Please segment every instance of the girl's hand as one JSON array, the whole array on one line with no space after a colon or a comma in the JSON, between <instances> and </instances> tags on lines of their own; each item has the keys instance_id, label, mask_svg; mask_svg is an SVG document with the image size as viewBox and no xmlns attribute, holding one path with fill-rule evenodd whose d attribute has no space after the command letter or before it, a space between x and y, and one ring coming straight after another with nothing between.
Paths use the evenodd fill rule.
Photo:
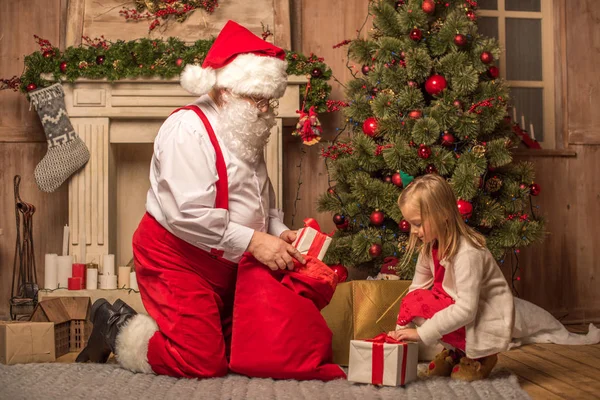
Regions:
<instances>
[{"instance_id":1,"label":"girl's hand","mask_svg":"<svg viewBox=\"0 0 600 400\"><path fill-rule=\"evenodd\" d=\"M418 342L421 340L418 334L416 329L402 329L400 330L392 331L388 333L389 336L397 340L403 341L407 341Z\"/></svg>"}]
</instances>

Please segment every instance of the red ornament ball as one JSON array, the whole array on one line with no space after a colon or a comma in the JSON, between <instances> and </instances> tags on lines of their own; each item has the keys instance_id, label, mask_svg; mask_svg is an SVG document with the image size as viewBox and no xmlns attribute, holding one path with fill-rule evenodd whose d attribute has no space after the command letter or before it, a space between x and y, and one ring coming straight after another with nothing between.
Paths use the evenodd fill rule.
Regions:
<instances>
[{"instance_id":1,"label":"red ornament ball","mask_svg":"<svg viewBox=\"0 0 600 400\"><path fill-rule=\"evenodd\" d=\"M393 174L391 178L393 184L400 188L403 187L403 183L402 181L401 174L397 172Z\"/></svg>"},{"instance_id":2,"label":"red ornament ball","mask_svg":"<svg viewBox=\"0 0 600 400\"><path fill-rule=\"evenodd\" d=\"M29 92L34 90L37 89L37 85L35 83L31 83L26 86L26 90Z\"/></svg>"},{"instance_id":3,"label":"red ornament ball","mask_svg":"<svg viewBox=\"0 0 600 400\"><path fill-rule=\"evenodd\" d=\"M520 189L523 190L525 190L527 187L527 185L523 183L520 184Z\"/></svg>"},{"instance_id":4,"label":"red ornament ball","mask_svg":"<svg viewBox=\"0 0 600 400\"><path fill-rule=\"evenodd\" d=\"M339 264L329 267L337 274L338 278L338 283L341 283L346 281L348 277L348 269L340 264Z\"/></svg>"},{"instance_id":5,"label":"red ornament ball","mask_svg":"<svg viewBox=\"0 0 600 400\"><path fill-rule=\"evenodd\" d=\"M370 215L370 223L375 226L380 226L383 224L385 216L383 212L376 210Z\"/></svg>"},{"instance_id":6,"label":"red ornament ball","mask_svg":"<svg viewBox=\"0 0 600 400\"><path fill-rule=\"evenodd\" d=\"M467 18L472 21L475 21L476 19L476 15L474 11L472 10L468 10L466 13Z\"/></svg>"},{"instance_id":7,"label":"red ornament ball","mask_svg":"<svg viewBox=\"0 0 600 400\"><path fill-rule=\"evenodd\" d=\"M539 195L541 191L541 187L540 185L536 183L532 183L530 186L530 192L532 196L537 196Z\"/></svg>"},{"instance_id":8,"label":"red ornament ball","mask_svg":"<svg viewBox=\"0 0 600 400\"><path fill-rule=\"evenodd\" d=\"M381 245L377 244L372 244L369 249L369 255L373 258L375 258L381 255L382 250Z\"/></svg>"},{"instance_id":9,"label":"red ornament ball","mask_svg":"<svg viewBox=\"0 0 600 400\"><path fill-rule=\"evenodd\" d=\"M488 73L491 78L495 79L499 77L499 68L495 66L491 66L488 70Z\"/></svg>"},{"instance_id":10,"label":"red ornament ball","mask_svg":"<svg viewBox=\"0 0 600 400\"><path fill-rule=\"evenodd\" d=\"M427 174L437 173L438 171L434 164L428 164L425 170Z\"/></svg>"},{"instance_id":11,"label":"red ornament ball","mask_svg":"<svg viewBox=\"0 0 600 400\"><path fill-rule=\"evenodd\" d=\"M428 159L431 155L431 150L428 145L422 144L419 147L418 152L418 156L423 159Z\"/></svg>"},{"instance_id":12,"label":"red ornament ball","mask_svg":"<svg viewBox=\"0 0 600 400\"><path fill-rule=\"evenodd\" d=\"M456 108L461 109L462 109L463 104L462 103L460 100L454 100L453 104Z\"/></svg>"},{"instance_id":13,"label":"red ornament ball","mask_svg":"<svg viewBox=\"0 0 600 400\"><path fill-rule=\"evenodd\" d=\"M178 58L175 63L176 63L176 66L179 67L183 64L183 60L182 58Z\"/></svg>"},{"instance_id":14,"label":"red ornament ball","mask_svg":"<svg viewBox=\"0 0 600 400\"><path fill-rule=\"evenodd\" d=\"M67 66L67 62L64 61L60 63L59 67L61 72L66 72Z\"/></svg>"},{"instance_id":15,"label":"red ornament ball","mask_svg":"<svg viewBox=\"0 0 600 400\"><path fill-rule=\"evenodd\" d=\"M43 52L43 57L46 58L50 58L54 56L54 52L52 50L48 50Z\"/></svg>"},{"instance_id":16,"label":"red ornament ball","mask_svg":"<svg viewBox=\"0 0 600 400\"><path fill-rule=\"evenodd\" d=\"M454 44L460 47L461 47L467 44L467 38L465 35L461 34L457 34L454 38Z\"/></svg>"},{"instance_id":17,"label":"red ornament ball","mask_svg":"<svg viewBox=\"0 0 600 400\"><path fill-rule=\"evenodd\" d=\"M345 216L340 214L335 214L333 218L333 221L335 225L340 225L344 223L345 221Z\"/></svg>"},{"instance_id":18,"label":"red ornament ball","mask_svg":"<svg viewBox=\"0 0 600 400\"><path fill-rule=\"evenodd\" d=\"M455 143L456 139L452 134L446 131L443 135L442 138L442 145L446 147L450 147Z\"/></svg>"},{"instance_id":19,"label":"red ornament ball","mask_svg":"<svg viewBox=\"0 0 600 400\"><path fill-rule=\"evenodd\" d=\"M425 88L428 93L432 95L436 95L440 93L447 87L447 81L443 76L435 74L428 78L425 84Z\"/></svg>"},{"instance_id":20,"label":"red ornament ball","mask_svg":"<svg viewBox=\"0 0 600 400\"><path fill-rule=\"evenodd\" d=\"M311 76L314 78L319 78L321 77L323 73L321 69L319 68L313 68L311 72Z\"/></svg>"},{"instance_id":21,"label":"red ornament ball","mask_svg":"<svg viewBox=\"0 0 600 400\"><path fill-rule=\"evenodd\" d=\"M410 37L413 41L417 42L421 40L423 36L421 30L417 28L413 28L410 33Z\"/></svg>"},{"instance_id":22,"label":"red ornament ball","mask_svg":"<svg viewBox=\"0 0 600 400\"><path fill-rule=\"evenodd\" d=\"M370 73L371 67L367 65L363 65L361 69L361 70L364 75L368 75L369 71Z\"/></svg>"},{"instance_id":23,"label":"red ornament ball","mask_svg":"<svg viewBox=\"0 0 600 400\"><path fill-rule=\"evenodd\" d=\"M103 55L98 55L96 58L96 62L98 65L102 65L103 64L105 60L105 56Z\"/></svg>"},{"instance_id":24,"label":"red ornament ball","mask_svg":"<svg viewBox=\"0 0 600 400\"><path fill-rule=\"evenodd\" d=\"M473 207L471 203L467 201L463 200L457 200L457 205L459 212L464 219L467 219L471 217L473 211Z\"/></svg>"},{"instance_id":25,"label":"red ornament ball","mask_svg":"<svg viewBox=\"0 0 600 400\"><path fill-rule=\"evenodd\" d=\"M410 111L409 114L408 114L411 119L417 119L421 118L422 114L423 113L419 110L412 110L414 111Z\"/></svg>"},{"instance_id":26,"label":"red ornament ball","mask_svg":"<svg viewBox=\"0 0 600 400\"><path fill-rule=\"evenodd\" d=\"M364 134L370 137L376 136L375 135L378 127L378 123L376 118L372 117L369 117L364 121L362 129Z\"/></svg>"},{"instance_id":27,"label":"red ornament ball","mask_svg":"<svg viewBox=\"0 0 600 400\"><path fill-rule=\"evenodd\" d=\"M336 225L337 229L340 230L344 230L349 227L349 222L348 220L344 220L346 221L341 224Z\"/></svg>"},{"instance_id":28,"label":"red ornament ball","mask_svg":"<svg viewBox=\"0 0 600 400\"><path fill-rule=\"evenodd\" d=\"M422 4L422 9L425 13L429 14L433 14L435 11L435 4L433 0L424 0Z\"/></svg>"},{"instance_id":29,"label":"red ornament ball","mask_svg":"<svg viewBox=\"0 0 600 400\"><path fill-rule=\"evenodd\" d=\"M411 226L409 222L403 219L403 220L400 221L398 225L401 232L406 233L410 232L411 228Z\"/></svg>"},{"instance_id":30,"label":"red ornament ball","mask_svg":"<svg viewBox=\"0 0 600 400\"><path fill-rule=\"evenodd\" d=\"M485 64L490 64L494 60L493 56L490 52L486 51L483 51L480 56L480 60Z\"/></svg>"}]
</instances>

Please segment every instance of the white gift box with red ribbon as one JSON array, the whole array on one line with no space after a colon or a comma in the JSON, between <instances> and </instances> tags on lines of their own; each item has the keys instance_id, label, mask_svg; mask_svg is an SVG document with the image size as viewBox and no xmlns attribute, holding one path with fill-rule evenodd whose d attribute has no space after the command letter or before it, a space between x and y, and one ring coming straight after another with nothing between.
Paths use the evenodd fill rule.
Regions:
<instances>
[{"instance_id":1,"label":"white gift box with red ribbon","mask_svg":"<svg viewBox=\"0 0 600 400\"><path fill-rule=\"evenodd\" d=\"M315 257L322 261L328 248L332 240L332 238L310 227L305 227L297 231L297 237L293 244L293 246L299 250L301 254Z\"/></svg>"},{"instance_id":2,"label":"white gift box with red ribbon","mask_svg":"<svg viewBox=\"0 0 600 400\"><path fill-rule=\"evenodd\" d=\"M401 386L416 380L417 376L418 354L418 344L411 342L399 342L384 334L382 334L373 339L367 340L352 340L350 344L348 381L377 385L394 386Z\"/></svg>"}]
</instances>

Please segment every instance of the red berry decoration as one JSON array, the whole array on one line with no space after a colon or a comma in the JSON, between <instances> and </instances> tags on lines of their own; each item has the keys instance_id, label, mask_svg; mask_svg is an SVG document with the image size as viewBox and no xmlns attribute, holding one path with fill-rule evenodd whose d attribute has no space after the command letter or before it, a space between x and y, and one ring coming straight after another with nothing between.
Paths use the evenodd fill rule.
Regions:
<instances>
[{"instance_id":1,"label":"red berry decoration","mask_svg":"<svg viewBox=\"0 0 600 400\"><path fill-rule=\"evenodd\" d=\"M422 114L423 113L419 110L412 110L414 111L410 111L409 114L408 114L411 119L416 119L414 120L421 118Z\"/></svg>"},{"instance_id":2,"label":"red berry decoration","mask_svg":"<svg viewBox=\"0 0 600 400\"><path fill-rule=\"evenodd\" d=\"M26 90L29 92L34 90L37 89L37 85L33 83L31 83L26 86Z\"/></svg>"},{"instance_id":3,"label":"red berry decoration","mask_svg":"<svg viewBox=\"0 0 600 400\"><path fill-rule=\"evenodd\" d=\"M539 195L541 191L541 187L540 185L536 183L532 183L530 186L530 192L532 196L537 196Z\"/></svg>"},{"instance_id":4,"label":"red berry decoration","mask_svg":"<svg viewBox=\"0 0 600 400\"><path fill-rule=\"evenodd\" d=\"M456 138L450 133L446 131L443 135L442 138L442 145L446 147L451 147L455 142Z\"/></svg>"},{"instance_id":5,"label":"red berry decoration","mask_svg":"<svg viewBox=\"0 0 600 400\"><path fill-rule=\"evenodd\" d=\"M475 21L476 19L476 15L474 11L472 10L470 10L466 12L467 19L468 18L470 19L468 20Z\"/></svg>"},{"instance_id":6,"label":"red berry decoration","mask_svg":"<svg viewBox=\"0 0 600 400\"><path fill-rule=\"evenodd\" d=\"M459 212L464 219L467 219L471 217L473 209L473 207L471 203L467 201L463 200L457 200L457 205Z\"/></svg>"},{"instance_id":7,"label":"red berry decoration","mask_svg":"<svg viewBox=\"0 0 600 400\"><path fill-rule=\"evenodd\" d=\"M435 74L428 78L425 84L425 88L428 93L432 95L436 95L443 91L447 86L447 81L443 76Z\"/></svg>"},{"instance_id":8,"label":"red berry decoration","mask_svg":"<svg viewBox=\"0 0 600 400\"><path fill-rule=\"evenodd\" d=\"M428 164L425 170L427 174L437 173L438 171L434 164Z\"/></svg>"},{"instance_id":9,"label":"red berry decoration","mask_svg":"<svg viewBox=\"0 0 600 400\"><path fill-rule=\"evenodd\" d=\"M418 156L423 159L428 159L431 155L431 150L427 145L423 144L422 143L419 147L418 152Z\"/></svg>"},{"instance_id":10,"label":"red berry decoration","mask_svg":"<svg viewBox=\"0 0 600 400\"><path fill-rule=\"evenodd\" d=\"M408 84L408 86L414 88L418 87L418 83L414 81L409 81Z\"/></svg>"},{"instance_id":11,"label":"red berry decoration","mask_svg":"<svg viewBox=\"0 0 600 400\"><path fill-rule=\"evenodd\" d=\"M461 34L457 34L454 38L454 44L460 47L461 47L467 44L467 38L465 35Z\"/></svg>"},{"instance_id":12,"label":"red berry decoration","mask_svg":"<svg viewBox=\"0 0 600 400\"><path fill-rule=\"evenodd\" d=\"M370 223L375 226L380 226L383 224L385 216L383 212L376 210L370 216Z\"/></svg>"},{"instance_id":13,"label":"red berry decoration","mask_svg":"<svg viewBox=\"0 0 600 400\"><path fill-rule=\"evenodd\" d=\"M64 61L60 63L59 67L61 72L66 72L67 66L67 62Z\"/></svg>"},{"instance_id":14,"label":"red berry decoration","mask_svg":"<svg viewBox=\"0 0 600 400\"><path fill-rule=\"evenodd\" d=\"M491 78L494 79L498 78L499 74L499 68L495 66L492 66L488 69L488 73Z\"/></svg>"},{"instance_id":15,"label":"red berry decoration","mask_svg":"<svg viewBox=\"0 0 600 400\"><path fill-rule=\"evenodd\" d=\"M392 183L392 177L390 175L386 175L388 176L385 176L384 181L387 183Z\"/></svg>"},{"instance_id":16,"label":"red berry decoration","mask_svg":"<svg viewBox=\"0 0 600 400\"><path fill-rule=\"evenodd\" d=\"M98 55L96 58L96 62L98 65L102 65L103 64L105 60L105 56L103 55Z\"/></svg>"},{"instance_id":17,"label":"red berry decoration","mask_svg":"<svg viewBox=\"0 0 600 400\"><path fill-rule=\"evenodd\" d=\"M378 127L378 123L376 118L372 117L369 117L364 121L362 129L363 129L363 133L368 136L371 137L375 136Z\"/></svg>"},{"instance_id":18,"label":"red berry decoration","mask_svg":"<svg viewBox=\"0 0 600 400\"><path fill-rule=\"evenodd\" d=\"M490 64L494 60L493 56L490 52L486 51L485 51L481 53L480 60L485 64Z\"/></svg>"},{"instance_id":19,"label":"red berry decoration","mask_svg":"<svg viewBox=\"0 0 600 400\"><path fill-rule=\"evenodd\" d=\"M344 216L340 214L335 214L333 218L333 221L335 225L340 225L344 223L345 221L345 216Z\"/></svg>"},{"instance_id":20,"label":"red berry decoration","mask_svg":"<svg viewBox=\"0 0 600 400\"><path fill-rule=\"evenodd\" d=\"M380 245L378 244L372 244L369 249L369 255L373 258L375 258L381 255L382 249Z\"/></svg>"},{"instance_id":21,"label":"red berry decoration","mask_svg":"<svg viewBox=\"0 0 600 400\"><path fill-rule=\"evenodd\" d=\"M410 33L410 37L413 41L417 42L421 40L423 36L421 30L417 28L413 28Z\"/></svg>"},{"instance_id":22,"label":"red berry decoration","mask_svg":"<svg viewBox=\"0 0 600 400\"><path fill-rule=\"evenodd\" d=\"M520 184L520 189L523 190L525 190L527 187L527 185L523 183Z\"/></svg>"},{"instance_id":23,"label":"red berry decoration","mask_svg":"<svg viewBox=\"0 0 600 400\"><path fill-rule=\"evenodd\" d=\"M322 75L323 74L321 69L319 68L314 68L311 72L311 76L314 78L320 78Z\"/></svg>"},{"instance_id":24,"label":"red berry decoration","mask_svg":"<svg viewBox=\"0 0 600 400\"><path fill-rule=\"evenodd\" d=\"M347 268L340 264L339 264L329 267L337 274L338 278L338 283L341 283L346 281L348 277L348 272Z\"/></svg>"},{"instance_id":25,"label":"red berry decoration","mask_svg":"<svg viewBox=\"0 0 600 400\"><path fill-rule=\"evenodd\" d=\"M398 187L403 187L403 183L402 181L401 174L397 172L393 174L391 178L392 179L392 183Z\"/></svg>"},{"instance_id":26,"label":"red berry decoration","mask_svg":"<svg viewBox=\"0 0 600 400\"><path fill-rule=\"evenodd\" d=\"M429 14L433 14L435 11L435 4L433 0L424 0L422 5L422 9L425 13Z\"/></svg>"},{"instance_id":27,"label":"red berry decoration","mask_svg":"<svg viewBox=\"0 0 600 400\"><path fill-rule=\"evenodd\" d=\"M370 71L371 67L367 65L363 65L361 69L361 70L364 75L368 75L368 74Z\"/></svg>"},{"instance_id":28,"label":"red berry decoration","mask_svg":"<svg viewBox=\"0 0 600 400\"><path fill-rule=\"evenodd\" d=\"M176 61L176 66L179 67L183 64L183 60L182 58L178 58Z\"/></svg>"},{"instance_id":29,"label":"red berry decoration","mask_svg":"<svg viewBox=\"0 0 600 400\"><path fill-rule=\"evenodd\" d=\"M399 224L398 225L401 232L406 233L410 232L411 228L411 226L409 222L405 220L401 220Z\"/></svg>"}]
</instances>

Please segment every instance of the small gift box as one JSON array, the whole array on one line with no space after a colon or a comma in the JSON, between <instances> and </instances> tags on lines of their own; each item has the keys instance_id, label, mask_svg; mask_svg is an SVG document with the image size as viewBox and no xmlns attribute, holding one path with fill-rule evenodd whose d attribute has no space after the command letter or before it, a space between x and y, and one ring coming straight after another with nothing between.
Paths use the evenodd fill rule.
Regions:
<instances>
[{"instance_id":1,"label":"small gift box","mask_svg":"<svg viewBox=\"0 0 600 400\"><path fill-rule=\"evenodd\" d=\"M404 385L417 379L418 349L417 343L397 341L385 334L381 334L373 339L365 340L351 340L350 345L348 380L350 381L377 385L394 386Z\"/></svg>"},{"instance_id":2,"label":"small gift box","mask_svg":"<svg viewBox=\"0 0 600 400\"><path fill-rule=\"evenodd\" d=\"M296 240L294 241L293 246L299 250L301 254L315 257L322 260L332 240L329 236L318 231L310 227L304 227L298 231Z\"/></svg>"}]
</instances>

